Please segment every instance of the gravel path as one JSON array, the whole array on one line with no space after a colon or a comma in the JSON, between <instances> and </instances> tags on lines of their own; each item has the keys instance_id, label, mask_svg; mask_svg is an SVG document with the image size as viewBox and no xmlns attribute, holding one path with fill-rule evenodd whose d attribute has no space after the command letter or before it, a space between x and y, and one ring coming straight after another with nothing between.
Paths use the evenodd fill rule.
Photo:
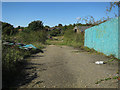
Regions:
<instances>
[{"instance_id":1,"label":"gravel path","mask_svg":"<svg viewBox=\"0 0 120 90\"><path fill-rule=\"evenodd\" d=\"M98 80L109 77L114 76L115 76L116 73L118 69L117 65L117 61L111 64L112 63L100 65L97 65L93 62L101 60L106 61L110 59L102 55L94 54L90 54L87 52L82 52L82 51L78 53L76 52L77 50L71 47L65 46L61 46L49 45L44 49L44 53L40 53L36 54L29 58L29 63L25 69L26 72L28 72L28 74L24 81L20 84L19 85L20 88L116 88L118 87L117 83L118 81L114 79L106 81L104 81L98 84L95 84Z\"/></svg>"}]
</instances>

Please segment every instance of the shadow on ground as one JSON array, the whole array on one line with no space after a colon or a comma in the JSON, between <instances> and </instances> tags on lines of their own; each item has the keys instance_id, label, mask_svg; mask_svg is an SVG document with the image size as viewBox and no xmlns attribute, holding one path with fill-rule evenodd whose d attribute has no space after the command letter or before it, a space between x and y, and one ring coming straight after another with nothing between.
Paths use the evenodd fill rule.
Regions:
<instances>
[{"instance_id":1,"label":"shadow on ground","mask_svg":"<svg viewBox=\"0 0 120 90\"><path fill-rule=\"evenodd\" d=\"M16 68L17 67L15 72L12 72L8 71L10 72L3 70L2 76L3 75L5 76L3 77L7 77L2 80L3 84L2 86L3 88L1 89L6 90L6 88L19 88L17 87L22 86L28 84L33 80L38 77L35 69L38 68L35 66L39 65L43 65L41 64L31 63L27 60L26 59L28 58L45 57L41 55L38 56L39 55L27 57L23 60L20 61L16 64ZM38 52L36 53L45 53L41 50ZM28 72L27 73L28 70L32 70L33 71ZM29 73L31 72L32 74ZM7 73L9 74L6 74Z\"/></svg>"}]
</instances>

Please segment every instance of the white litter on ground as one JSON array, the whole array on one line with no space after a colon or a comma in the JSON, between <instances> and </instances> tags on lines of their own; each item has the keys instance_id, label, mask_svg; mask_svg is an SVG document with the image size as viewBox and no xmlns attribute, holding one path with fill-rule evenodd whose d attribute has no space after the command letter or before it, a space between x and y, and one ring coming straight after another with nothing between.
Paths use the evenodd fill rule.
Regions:
<instances>
[{"instance_id":1,"label":"white litter on ground","mask_svg":"<svg viewBox=\"0 0 120 90\"><path fill-rule=\"evenodd\" d=\"M104 64L104 61L96 61L95 64Z\"/></svg>"}]
</instances>

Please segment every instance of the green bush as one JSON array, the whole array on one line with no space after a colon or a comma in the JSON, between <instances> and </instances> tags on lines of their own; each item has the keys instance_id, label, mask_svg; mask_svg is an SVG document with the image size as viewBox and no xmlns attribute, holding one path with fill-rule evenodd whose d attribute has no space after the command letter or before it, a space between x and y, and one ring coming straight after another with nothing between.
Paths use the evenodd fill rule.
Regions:
<instances>
[{"instance_id":1,"label":"green bush","mask_svg":"<svg viewBox=\"0 0 120 90\"><path fill-rule=\"evenodd\" d=\"M27 44L31 44L37 42L45 44L43 43L45 43L47 38L47 34L46 31L26 31L22 32L19 32L15 37L14 35L12 39L15 41L16 42ZM15 39L16 40L14 40L14 39Z\"/></svg>"},{"instance_id":2,"label":"green bush","mask_svg":"<svg viewBox=\"0 0 120 90\"><path fill-rule=\"evenodd\" d=\"M21 51L18 47L12 46L8 46L2 45L2 71L3 79L2 83L3 81L3 86L4 86L8 87L14 79L18 73L20 73L19 69L20 65L19 64L21 60L22 62L22 59L26 56L30 55L30 52L22 50Z\"/></svg>"},{"instance_id":3,"label":"green bush","mask_svg":"<svg viewBox=\"0 0 120 90\"><path fill-rule=\"evenodd\" d=\"M2 45L2 66L3 74L2 72L3 76L3 85L5 86L9 85L12 81L13 79L14 81L14 77L16 77L18 73L20 73L19 69L20 70L23 70L18 67L22 67L25 65L23 64L18 64L20 63L25 60L22 60L30 55L38 52L42 52L43 51L39 49L43 48L40 46L45 43L47 38L47 33L44 29L43 23L40 21L34 21L29 24L29 26L24 28L24 30L25 31L17 32L20 27L16 28L15 28L11 25L7 23L2 23L2 31L3 29L2 36L2 40L7 41L13 41L17 43L30 44L36 45L34 46L38 48L37 50L33 49L29 51L21 49L20 50L18 46L10 46Z\"/></svg>"},{"instance_id":4,"label":"green bush","mask_svg":"<svg viewBox=\"0 0 120 90\"><path fill-rule=\"evenodd\" d=\"M30 52L22 50L15 46L8 46L2 45L2 53L3 51L2 58L2 67L3 65L4 69L13 70L14 68L14 64L20 60L23 59L24 56L29 55L30 55Z\"/></svg>"},{"instance_id":5,"label":"green bush","mask_svg":"<svg viewBox=\"0 0 120 90\"><path fill-rule=\"evenodd\" d=\"M50 31L50 35L53 36L59 36L61 34L61 30L60 29L57 29Z\"/></svg>"},{"instance_id":6,"label":"green bush","mask_svg":"<svg viewBox=\"0 0 120 90\"><path fill-rule=\"evenodd\" d=\"M42 21L38 20L36 21L32 21L34 22L29 23L28 27L29 29L34 31L43 30L44 28Z\"/></svg>"},{"instance_id":7,"label":"green bush","mask_svg":"<svg viewBox=\"0 0 120 90\"><path fill-rule=\"evenodd\" d=\"M10 25L12 24L2 22L2 34L5 35L12 35L17 33L17 30L12 26L14 25Z\"/></svg>"}]
</instances>

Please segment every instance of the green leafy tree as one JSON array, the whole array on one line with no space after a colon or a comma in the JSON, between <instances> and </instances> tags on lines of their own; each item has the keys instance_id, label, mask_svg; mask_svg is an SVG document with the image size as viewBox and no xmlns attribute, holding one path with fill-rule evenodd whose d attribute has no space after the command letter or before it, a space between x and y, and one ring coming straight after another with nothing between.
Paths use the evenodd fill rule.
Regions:
<instances>
[{"instance_id":1,"label":"green leafy tree","mask_svg":"<svg viewBox=\"0 0 120 90\"><path fill-rule=\"evenodd\" d=\"M73 24L74 28L76 25L77 24Z\"/></svg>"},{"instance_id":2,"label":"green leafy tree","mask_svg":"<svg viewBox=\"0 0 120 90\"><path fill-rule=\"evenodd\" d=\"M16 31L16 29L15 31L13 25L10 25L12 24L2 22L2 31L3 35L13 35Z\"/></svg>"},{"instance_id":3,"label":"green leafy tree","mask_svg":"<svg viewBox=\"0 0 120 90\"><path fill-rule=\"evenodd\" d=\"M46 25L45 28L49 28L51 27Z\"/></svg>"},{"instance_id":4,"label":"green leafy tree","mask_svg":"<svg viewBox=\"0 0 120 90\"><path fill-rule=\"evenodd\" d=\"M62 24L58 24L58 27L64 26Z\"/></svg>"},{"instance_id":5,"label":"green leafy tree","mask_svg":"<svg viewBox=\"0 0 120 90\"><path fill-rule=\"evenodd\" d=\"M67 25L65 25L64 27L65 31L67 29Z\"/></svg>"},{"instance_id":6,"label":"green leafy tree","mask_svg":"<svg viewBox=\"0 0 120 90\"><path fill-rule=\"evenodd\" d=\"M61 30L59 29L54 29L56 30L52 30L50 33L51 36L57 36L61 34Z\"/></svg>"},{"instance_id":7,"label":"green leafy tree","mask_svg":"<svg viewBox=\"0 0 120 90\"><path fill-rule=\"evenodd\" d=\"M29 24L28 26L29 30L38 31L39 30L43 30L44 28L42 21L38 20L36 21L34 21L30 23Z\"/></svg>"},{"instance_id":8,"label":"green leafy tree","mask_svg":"<svg viewBox=\"0 0 120 90\"><path fill-rule=\"evenodd\" d=\"M18 26L17 28L20 29L22 27Z\"/></svg>"}]
</instances>

